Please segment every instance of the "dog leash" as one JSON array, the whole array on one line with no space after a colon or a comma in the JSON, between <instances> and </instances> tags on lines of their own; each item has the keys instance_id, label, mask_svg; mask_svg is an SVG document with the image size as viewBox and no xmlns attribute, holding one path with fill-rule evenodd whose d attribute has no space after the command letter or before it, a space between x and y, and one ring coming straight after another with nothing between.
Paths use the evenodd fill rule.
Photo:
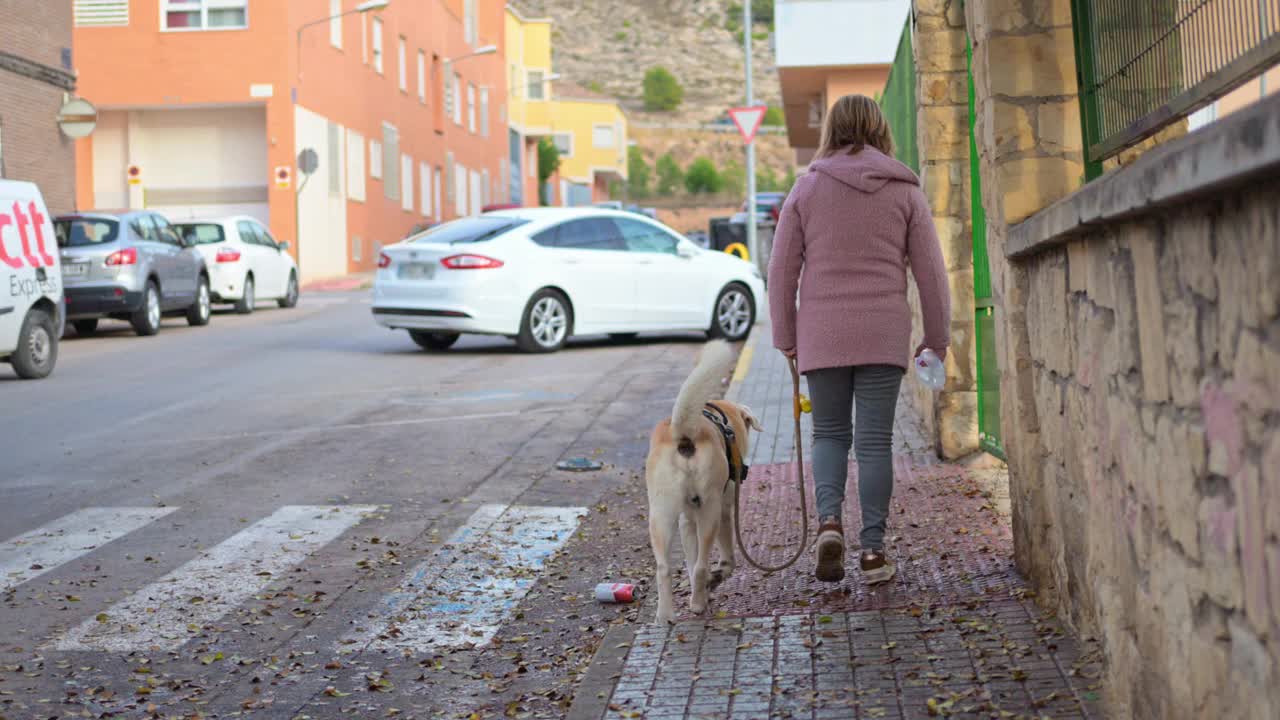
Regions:
<instances>
[{"instance_id":1,"label":"dog leash","mask_svg":"<svg viewBox=\"0 0 1280 720\"><path fill-rule=\"evenodd\" d=\"M800 378L795 357L788 359L793 382L793 415L795 427L795 442L798 490L800 498L802 526L802 537L794 555L783 564L776 566L765 565L752 558L742 538L740 519L741 487L736 488L734 508L734 526L739 548L743 556L750 565L766 573L778 572L791 566L797 562L807 546L809 532L807 506L807 496L805 487L801 424L802 407L801 403Z\"/></svg>"}]
</instances>

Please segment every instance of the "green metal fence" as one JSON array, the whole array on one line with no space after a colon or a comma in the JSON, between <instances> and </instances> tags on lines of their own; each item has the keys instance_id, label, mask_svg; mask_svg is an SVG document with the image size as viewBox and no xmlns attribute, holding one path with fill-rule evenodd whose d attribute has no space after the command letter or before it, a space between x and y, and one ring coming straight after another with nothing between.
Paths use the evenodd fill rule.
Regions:
<instances>
[{"instance_id":1,"label":"green metal fence","mask_svg":"<svg viewBox=\"0 0 1280 720\"><path fill-rule=\"evenodd\" d=\"M1082 106L1082 120L1090 178L1100 173L1100 162L1135 144L1226 93L1280 61L1280 0L1072 0L1078 77Z\"/></svg>"},{"instance_id":2,"label":"green metal fence","mask_svg":"<svg viewBox=\"0 0 1280 720\"><path fill-rule=\"evenodd\" d=\"M983 203L978 151L975 132L975 94L972 70L972 41L966 37L968 100L970 203L974 276L977 401L979 444L982 449L1000 458L1006 457L1002 441L998 358L995 340L995 315L997 311L993 294L987 243L987 228Z\"/></svg>"},{"instance_id":3,"label":"green metal fence","mask_svg":"<svg viewBox=\"0 0 1280 720\"><path fill-rule=\"evenodd\" d=\"M893 64L883 94L879 99L883 111L890 126L895 146L895 157L919 174L917 135L916 73L914 68L910 17L903 28Z\"/></svg>"}]
</instances>

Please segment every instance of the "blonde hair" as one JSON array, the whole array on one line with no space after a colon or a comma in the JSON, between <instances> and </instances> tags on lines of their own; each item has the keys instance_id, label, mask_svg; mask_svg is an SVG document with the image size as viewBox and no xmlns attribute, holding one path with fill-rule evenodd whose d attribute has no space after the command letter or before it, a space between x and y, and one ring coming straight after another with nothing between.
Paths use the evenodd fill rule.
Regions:
<instances>
[{"instance_id":1,"label":"blonde hair","mask_svg":"<svg viewBox=\"0 0 1280 720\"><path fill-rule=\"evenodd\" d=\"M856 154L868 145L891 157L894 149L890 127L879 106L874 100L864 95L852 94L839 98L828 111L822 125L820 144L814 159L830 157L844 148L850 148L848 154Z\"/></svg>"}]
</instances>

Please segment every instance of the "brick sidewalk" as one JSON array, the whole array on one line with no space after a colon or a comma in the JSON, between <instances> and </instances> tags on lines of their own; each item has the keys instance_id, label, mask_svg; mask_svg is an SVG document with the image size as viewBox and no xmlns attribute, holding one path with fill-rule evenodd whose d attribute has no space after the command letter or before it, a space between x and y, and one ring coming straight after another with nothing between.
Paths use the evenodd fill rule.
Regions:
<instances>
[{"instance_id":1,"label":"brick sidewalk","mask_svg":"<svg viewBox=\"0 0 1280 720\"><path fill-rule=\"evenodd\" d=\"M895 490L889 525L889 549L900 570L894 581L877 589L864 586L854 564L842 583L816 582L810 550L790 569L766 577L739 558L735 575L711 594L711 617L691 617L684 593L677 596L678 623L671 628L647 625L611 631L578 693L571 719L625 718L920 718L933 716L1091 718L1104 716L1098 696L1102 672L1094 646L1068 638L1055 620L1042 614L1012 564L1012 542L1006 516L999 513L982 485L963 468L934 461L917 419L900 401L895 432ZM792 554L800 532L793 467L794 450L790 375L784 358L770 347L768 326L756 327L728 397L751 406L766 428L752 437L751 472L742 497L743 535L756 558L774 564ZM849 560L856 558L856 465L851 463L845 515L851 542ZM807 457L810 451L809 415L802 421ZM811 477L807 478L809 509L813 512ZM651 621L653 607L645 607L640 618Z\"/></svg>"}]
</instances>

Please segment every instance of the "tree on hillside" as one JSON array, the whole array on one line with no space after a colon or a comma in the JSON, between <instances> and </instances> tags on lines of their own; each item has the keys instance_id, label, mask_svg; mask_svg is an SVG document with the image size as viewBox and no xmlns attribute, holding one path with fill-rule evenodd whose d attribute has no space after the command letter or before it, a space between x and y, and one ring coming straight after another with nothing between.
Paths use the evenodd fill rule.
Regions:
<instances>
[{"instance_id":1,"label":"tree on hillside","mask_svg":"<svg viewBox=\"0 0 1280 720\"><path fill-rule=\"evenodd\" d=\"M643 80L643 99L645 109L651 111L672 111L679 107L683 99L683 88L674 76L666 69L662 67L654 67L647 71Z\"/></svg>"},{"instance_id":2,"label":"tree on hillside","mask_svg":"<svg viewBox=\"0 0 1280 720\"><path fill-rule=\"evenodd\" d=\"M776 106L771 106L767 108L762 121L762 125L771 126L780 126L785 124L785 117L782 109Z\"/></svg>"},{"instance_id":3,"label":"tree on hillside","mask_svg":"<svg viewBox=\"0 0 1280 720\"><path fill-rule=\"evenodd\" d=\"M560 165L560 152L550 137L544 137L539 140L537 151L538 162L539 196L541 205L548 205L550 200L546 195L546 184L548 180L558 169Z\"/></svg>"},{"instance_id":4,"label":"tree on hillside","mask_svg":"<svg viewBox=\"0 0 1280 720\"><path fill-rule=\"evenodd\" d=\"M683 181L684 175L680 167L670 153L666 153L658 159L656 164L657 182L657 191L660 195L667 196L674 194Z\"/></svg>"},{"instance_id":5,"label":"tree on hillside","mask_svg":"<svg viewBox=\"0 0 1280 720\"><path fill-rule=\"evenodd\" d=\"M651 171L639 147L632 146L628 148L628 187L630 198L638 200L648 197L650 190Z\"/></svg>"},{"instance_id":6,"label":"tree on hillside","mask_svg":"<svg viewBox=\"0 0 1280 720\"><path fill-rule=\"evenodd\" d=\"M735 160L730 160L720 172L721 180L721 188L733 191L739 191L746 192L746 172L742 165Z\"/></svg>"},{"instance_id":7,"label":"tree on hillside","mask_svg":"<svg viewBox=\"0 0 1280 720\"><path fill-rule=\"evenodd\" d=\"M693 162L688 169L685 176L685 186L689 193L694 194L718 192L723 186L723 180L710 159L705 157L700 157Z\"/></svg>"},{"instance_id":8,"label":"tree on hillside","mask_svg":"<svg viewBox=\"0 0 1280 720\"><path fill-rule=\"evenodd\" d=\"M757 170L756 183L756 189L760 192L772 192L781 190L781 183L777 175L771 167L763 166Z\"/></svg>"}]
</instances>

